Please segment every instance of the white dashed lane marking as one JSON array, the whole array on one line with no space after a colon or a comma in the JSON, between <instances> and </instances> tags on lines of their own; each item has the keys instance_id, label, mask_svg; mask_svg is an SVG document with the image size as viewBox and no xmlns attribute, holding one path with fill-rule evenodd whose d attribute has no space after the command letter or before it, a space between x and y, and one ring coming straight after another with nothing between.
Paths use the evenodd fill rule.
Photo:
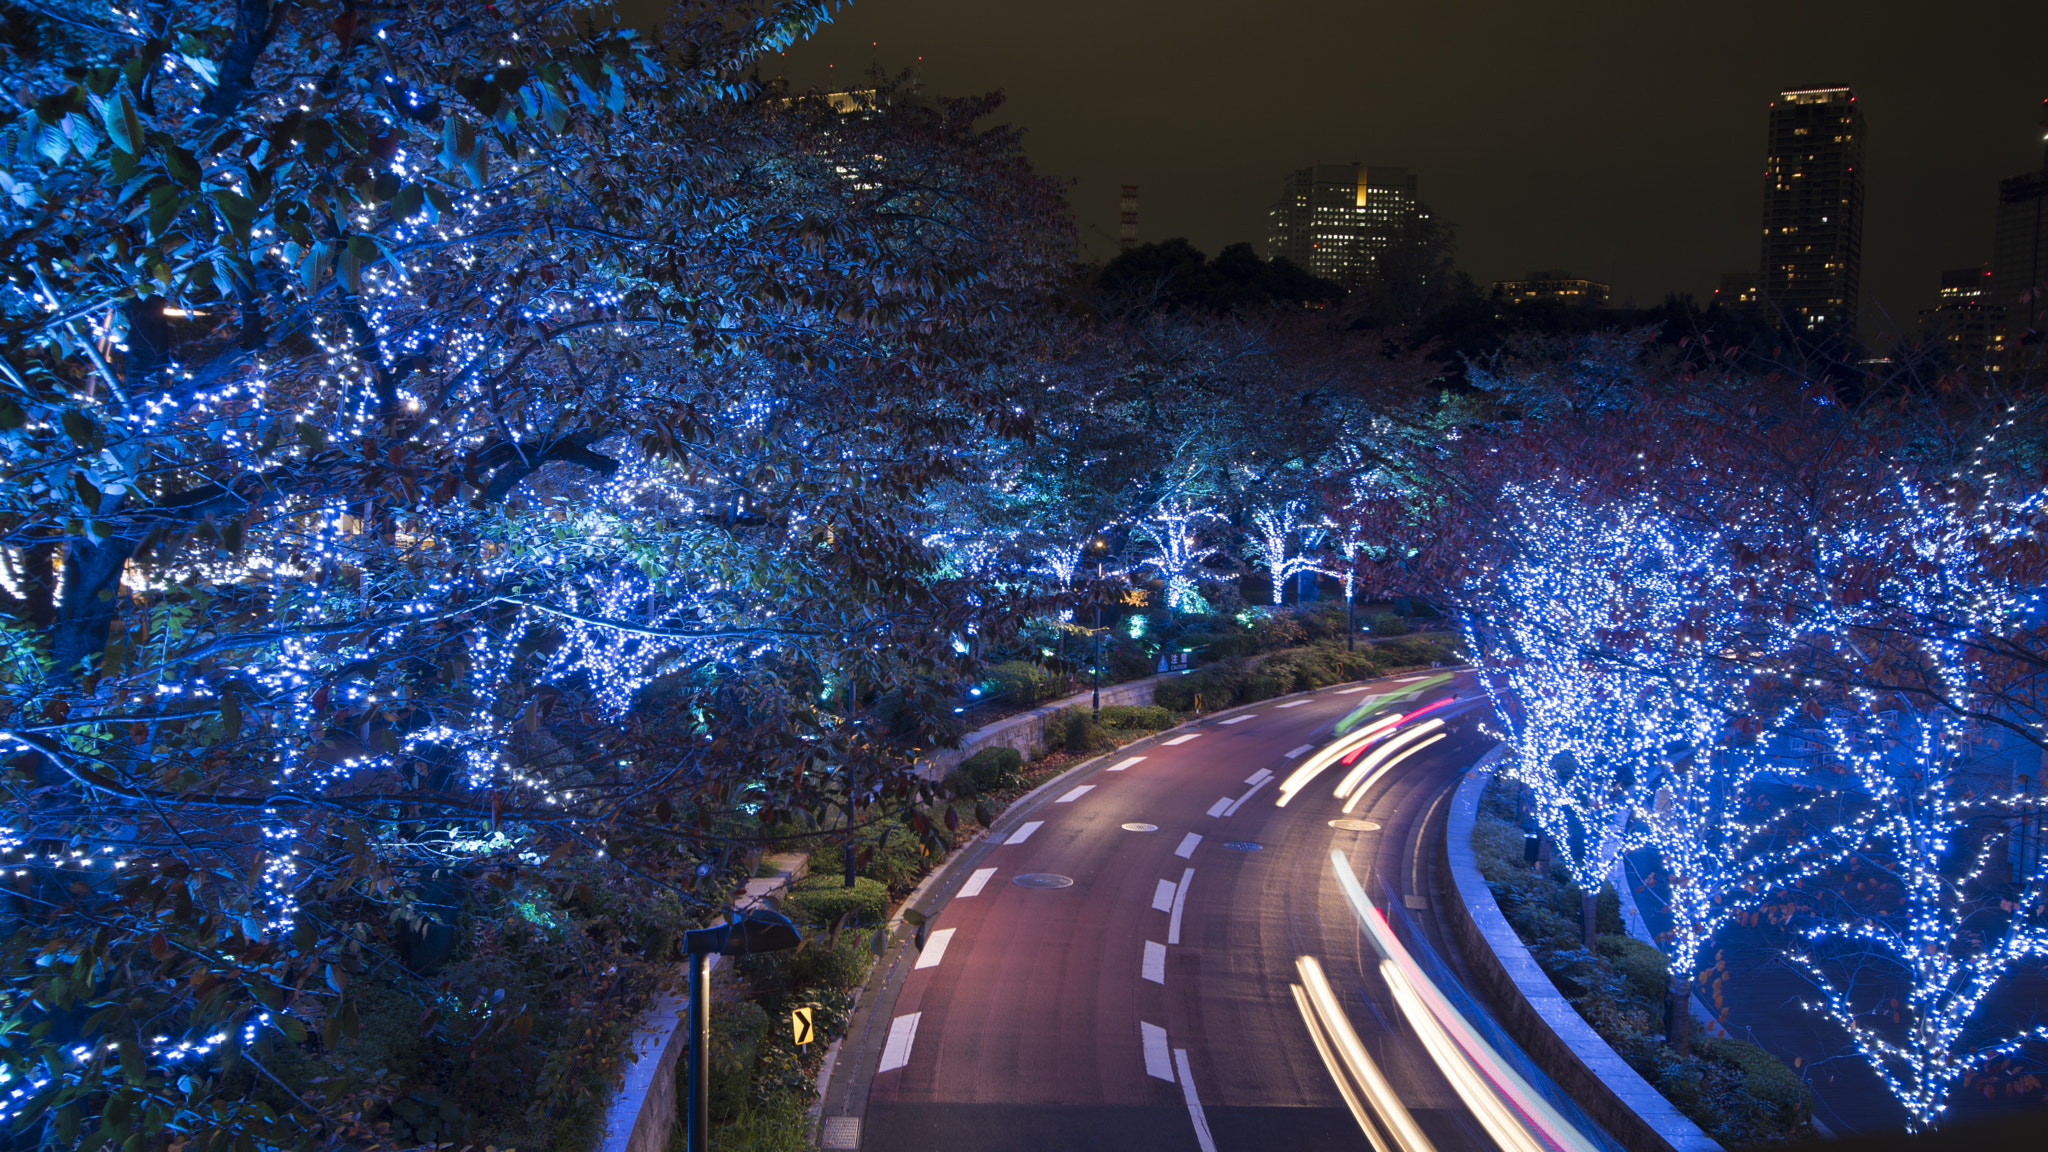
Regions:
<instances>
[{"instance_id":1,"label":"white dashed lane marking","mask_svg":"<svg viewBox=\"0 0 2048 1152\"><path fill-rule=\"evenodd\" d=\"M1273 774L1268 770L1262 768L1251 776L1245 779L1244 783L1248 785L1257 785L1271 778Z\"/></svg>"},{"instance_id":2,"label":"white dashed lane marking","mask_svg":"<svg viewBox=\"0 0 2048 1152\"><path fill-rule=\"evenodd\" d=\"M1095 785L1082 785L1074 788L1057 799L1054 803L1073 803L1094 789Z\"/></svg>"},{"instance_id":3,"label":"white dashed lane marking","mask_svg":"<svg viewBox=\"0 0 2048 1152\"><path fill-rule=\"evenodd\" d=\"M1151 906L1155 910L1166 912L1171 912L1175 898L1176 886L1169 880L1159 880L1157 884Z\"/></svg>"},{"instance_id":4,"label":"white dashed lane marking","mask_svg":"<svg viewBox=\"0 0 2048 1152\"><path fill-rule=\"evenodd\" d=\"M1184 744L1197 738L1201 733L1190 733L1169 740L1163 741L1161 746L1172 746Z\"/></svg>"},{"instance_id":5,"label":"white dashed lane marking","mask_svg":"<svg viewBox=\"0 0 2048 1152\"><path fill-rule=\"evenodd\" d=\"M921 1012L894 1017L877 1072L885 1072L907 1066L913 1045Z\"/></svg>"},{"instance_id":6,"label":"white dashed lane marking","mask_svg":"<svg viewBox=\"0 0 2048 1152\"><path fill-rule=\"evenodd\" d=\"M935 930L929 934L924 948L919 954L913 968L919 969L936 967L942 960L948 945L956 930L951 928Z\"/></svg>"},{"instance_id":7,"label":"white dashed lane marking","mask_svg":"<svg viewBox=\"0 0 2048 1152\"><path fill-rule=\"evenodd\" d=\"M1159 1026L1141 1021L1140 1025L1145 1067L1148 1076L1171 1082L1175 1079L1165 1030Z\"/></svg>"},{"instance_id":8,"label":"white dashed lane marking","mask_svg":"<svg viewBox=\"0 0 2048 1152\"><path fill-rule=\"evenodd\" d=\"M1164 969L1166 957L1166 945L1146 940L1141 968L1141 976L1144 980L1163 985L1164 981Z\"/></svg>"},{"instance_id":9,"label":"white dashed lane marking","mask_svg":"<svg viewBox=\"0 0 2048 1152\"><path fill-rule=\"evenodd\" d=\"M1191 858L1194 851L1202 839L1200 834L1189 832L1175 851L1175 855L1182 858Z\"/></svg>"},{"instance_id":10,"label":"white dashed lane marking","mask_svg":"<svg viewBox=\"0 0 2048 1152\"><path fill-rule=\"evenodd\" d=\"M1304 744L1284 754L1284 757L1289 759L1296 758L1313 749L1314 744Z\"/></svg>"},{"instance_id":11,"label":"white dashed lane marking","mask_svg":"<svg viewBox=\"0 0 2048 1152\"><path fill-rule=\"evenodd\" d=\"M1221 721L1220 724L1225 725L1231 725L1256 718L1256 714L1245 714Z\"/></svg>"},{"instance_id":12,"label":"white dashed lane marking","mask_svg":"<svg viewBox=\"0 0 2048 1152\"><path fill-rule=\"evenodd\" d=\"M996 872L996 868L982 868L974 871L956 898L965 898L979 895Z\"/></svg>"},{"instance_id":13,"label":"white dashed lane marking","mask_svg":"<svg viewBox=\"0 0 2048 1152\"><path fill-rule=\"evenodd\" d=\"M1281 703L1275 707L1283 709L1298 707L1313 702L1310 700L1299 700L1291 702Z\"/></svg>"},{"instance_id":14,"label":"white dashed lane marking","mask_svg":"<svg viewBox=\"0 0 2048 1152\"><path fill-rule=\"evenodd\" d=\"M1044 821L1031 821L1025 823L1007 837L1003 843L1007 845L1021 844L1029 839L1031 835L1043 825Z\"/></svg>"},{"instance_id":15,"label":"white dashed lane marking","mask_svg":"<svg viewBox=\"0 0 2048 1152\"><path fill-rule=\"evenodd\" d=\"M1208 809L1206 814L1211 817L1220 817L1232 805L1232 798L1226 796L1218 800Z\"/></svg>"},{"instance_id":16,"label":"white dashed lane marking","mask_svg":"<svg viewBox=\"0 0 2048 1152\"><path fill-rule=\"evenodd\" d=\"M1132 756L1121 761L1107 769L1107 771L1123 771L1138 763L1142 762L1146 758L1143 756Z\"/></svg>"}]
</instances>

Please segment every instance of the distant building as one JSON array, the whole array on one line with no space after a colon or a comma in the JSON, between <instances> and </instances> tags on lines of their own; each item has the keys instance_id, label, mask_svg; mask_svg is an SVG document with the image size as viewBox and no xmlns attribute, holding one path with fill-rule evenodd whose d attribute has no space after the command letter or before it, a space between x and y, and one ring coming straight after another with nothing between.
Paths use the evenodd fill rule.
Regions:
<instances>
[{"instance_id":1,"label":"distant building","mask_svg":"<svg viewBox=\"0 0 2048 1152\"><path fill-rule=\"evenodd\" d=\"M1987 365L1991 371L1998 371L1997 359L2003 348L2003 310L1994 303L1989 285L1990 273L1986 269L1973 268L1942 272L1936 307L1920 312L1919 318L1922 335L1931 343L1938 343L1948 351L1952 362L1960 366Z\"/></svg>"},{"instance_id":2,"label":"distant building","mask_svg":"<svg viewBox=\"0 0 2048 1152\"><path fill-rule=\"evenodd\" d=\"M1279 199L1269 213L1268 257L1283 257L1315 275L1352 288L1371 274L1380 255L1418 222L1417 177L1404 168L1356 165L1317 165L1287 174Z\"/></svg>"},{"instance_id":3,"label":"distant building","mask_svg":"<svg viewBox=\"0 0 2048 1152\"><path fill-rule=\"evenodd\" d=\"M2048 320L2048 301L2042 301L2039 288L2048 277L2048 101L2043 101L2044 167L2038 172L2015 176L2001 182L1991 269L1990 302L2005 309L2009 326L2015 331L2042 328ZM2032 295L2026 302L2019 299L2024 292Z\"/></svg>"},{"instance_id":4,"label":"distant building","mask_svg":"<svg viewBox=\"0 0 2048 1152\"><path fill-rule=\"evenodd\" d=\"M1756 303L1758 298L1757 279L1756 274L1751 272L1721 273L1719 285L1713 295L1711 303L1729 307L1742 307Z\"/></svg>"},{"instance_id":5,"label":"distant building","mask_svg":"<svg viewBox=\"0 0 2048 1152\"><path fill-rule=\"evenodd\" d=\"M1572 276L1568 272L1553 271L1532 271L1525 280L1493 282L1492 291L1495 298L1507 303L1524 303L1541 300L1556 300L1571 304L1589 304L1597 308L1606 304L1610 293L1610 285Z\"/></svg>"},{"instance_id":6,"label":"distant building","mask_svg":"<svg viewBox=\"0 0 2048 1152\"><path fill-rule=\"evenodd\" d=\"M1139 186L1132 184L1122 185L1120 204L1119 245L1120 251L1130 251L1138 245L1138 228Z\"/></svg>"},{"instance_id":7,"label":"distant building","mask_svg":"<svg viewBox=\"0 0 2048 1152\"><path fill-rule=\"evenodd\" d=\"M1758 286L1763 303L1777 310L1787 325L1802 333L1853 332L1860 302L1865 126L1852 89L1843 86L1785 89L1769 107L1761 261Z\"/></svg>"}]
</instances>

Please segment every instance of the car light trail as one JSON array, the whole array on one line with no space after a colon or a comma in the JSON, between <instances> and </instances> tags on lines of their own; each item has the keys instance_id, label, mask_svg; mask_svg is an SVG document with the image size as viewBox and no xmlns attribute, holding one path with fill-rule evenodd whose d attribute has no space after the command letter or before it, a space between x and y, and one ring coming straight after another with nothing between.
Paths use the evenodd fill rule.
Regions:
<instances>
[{"instance_id":1,"label":"car light trail","mask_svg":"<svg viewBox=\"0 0 2048 1152\"><path fill-rule=\"evenodd\" d=\"M1427 734L1443 727L1443 719L1434 718L1411 728L1401 731L1361 760L1339 783L1335 791L1336 798L1342 799L1351 794L1360 781L1377 767L1391 754ZM1358 792L1363 792L1365 788L1358 788Z\"/></svg>"},{"instance_id":2,"label":"car light trail","mask_svg":"<svg viewBox=\"0 0 2048 1152\"><path fill-rule=\"evenodd\" d=\"M1342 810L1346 814L1350 813L1371 789L1378 779L1410 757L1424 749L1448 737L1448 733L1439 732L1404 749L1390 760L1385 763L1367 780L1354 791Z\"/></svg>"},{"instance_id":3,"label":"car light trail","mask_svg":"<svg viewBox=\"0 0 2048 1152\"><path fill-rule=\"evenodd\" d=\"M1547 1102L1455 1011L1396 938L1380 912L1372 906L1342 850L1333 850L1330 857L1339 882L1368 938L1383 957L1382 969L1400 1009L1448 1080L1501 1148L1509 1152L1596 1152L1593 1144Z\"/></svg>"},{"instance_id":4,"label":"car light trail","mask_svg":"<svg viewBox=\"0 0 2048 1152\"><path fill-rule=\"evenodd\" d=\"M1289 986L1317 1048L1352 1113L1377 1152L1392 1152L1378 1131L1381 1125L1401 1152L1434 1152L1433 1148L1371 1058L1343 1012L1316 959L1303 955L1295 962L1303 983ZM1352 1085L1362 1090L1370 1104L1369 1110L1359 1099Z\"/></svg>"},{"instance_id":5,"label":"car light trail","mask_svg":"<svg viewBox=\"0 0 2048 1152\"><path fill-rule=\"evenodd\" d=\"M1342 756L1371 742L1402 721L1406 717L1398 714L1382 719L1334 742L1312 755L1282 782L1276 806L1285 807L1293 797Z\"/></svg>"}]
</instances>

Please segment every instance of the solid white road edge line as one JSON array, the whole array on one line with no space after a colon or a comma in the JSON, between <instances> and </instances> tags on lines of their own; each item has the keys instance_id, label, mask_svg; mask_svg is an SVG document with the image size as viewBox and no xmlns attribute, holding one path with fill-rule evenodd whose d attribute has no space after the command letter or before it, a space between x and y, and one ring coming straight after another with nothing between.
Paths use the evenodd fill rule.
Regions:
<instances>
[{"instance_id":1,"label":"solid white road edge line","mask_svg":"<svg viewBox=\"0 0 2048 1152\"><path fill-rule=\"evenodd\" d=\"M1231 804L1232 798L1226 796L1221 798L1208 809L1206 814L1211 817L1221 817Z\"/></svg>"},{"instance_id":2,"label":"solid white road edge line","mask_svg":"<svg viewBox=\"0 0 2048 1152\"><path fill-rule=\"evenodd\" d=\"M1168 943L1174 945L1180 944L1181 926L1188 888L1194 873L1192 867L1184 870L1182 878L1175 890L1169 924Z\"/></svg>"},{"instance_id":3,"label":"solid white road edge line","mask_svg":"<svg viewBox=\"0 0 2048 1152\"><path fill-rule=\"evenodd\" d=\"M1175 885L1170 881L1161 879L1157 883L1151 905L1154 910L1165 912L1171 912L1175 898L1176 890Z\"/></svg>"},{"instance_id":4,"label":"solid white road edge line","mask_svg":"<svg viewBox=\"0 0 2048 1152\"><path fill-rule=\"evenodd\" d=\"M918 969L936 967L941 961L951 938L956 930L952 928L934 930L929 934L924 948L919 954L913 968Z\"/></svg>"},{"instance_id":5,"label":"solid white road edge line","mask_svg":"<svg viewBox=\"0 0 2048 1152\"><path fill-rule=\"evenodd\" d=\"M1175 851L1175 855L1184 858L1190 858L1203 837L1199 834L1191 832L1186 834L1182 841Z\"/></svg>"},{"instance_id":6,"label":"solid white road edge line","mask_svg":"<svg viewBox=\"0 0 2048 1152\"><path fill-rule=\"evenodd\" d=\"M1031 821L1025 823L1003 840L1004 845L1022 844L1037 830L1044 825L1044 821Z\"/></svg>"},{"instance_id":7,"label":"solid white road edge line","mask_svg":"<svg viewBox=\"0 0 2048 1152\"><path fill-rule=\"evenodd\" d=\"M1168 740L1161 742L1161 746L1172 746L1184 744L1197 738L1202 733L1190 733Z\"/></svg>"},{"instance_id":8,"label":"solid white road edge line","mask_svg":"<svg viewBox=\"0 0 2048 1152\"><path fill-rule=\"evenodd\" d=\"M1315 745L1311 744L1304 744L1284 754L1284 757L1290 759L1298 757L1314 749Z\"/></svg>"},{"instance_id":9,"label":"solid white road edge line","mask_svg":"<svg viewBox=\"0 0 2048 1152\"><path fill-rule=\"evenodd\" d=\"M1225 817L1233 815L1257 792L1273 778L1269 776L1267 780L1262 781L1252 787L1243 795L1230 804L1224 813Z\"/></svg>"},{"instance_id":10,"label":"solid white road edge line","mask_svg":"<svg viewBox=\"0 0 2048 1152\"><path fill-rule=\"evenodd\" d=\"M1106 771L1123 771L1140 762L1147 758L1143 756L1131 756L1109 767Z\"/></svg>"},{"instance_id":11,"label":"solid white road edge line","mask_svg":"<svg viewBox=\"0 0 2048 1152\"><path fill-rule=\"evenodd\" d=\"M981 868L974 871L970 876L967 882L955 898L967 898L979 895L996 872L996 868Z\"/></svg>"},{"instance_id":12,"label":"solid white road edge line","mask_svg":"<svg viewBox=\"0 0 2048 1152\"><path fill-rule=\"evenodd\" d=\"M1163 986L1165 974L1166 946L1159 942L1145 941L1140 978Z\"/></svg>"},{"instance_id":13,"label":"solid white road edge line","mask_svg":"<svg viewBox=\"0 0 2048 1152\"><path fill-rule=\"evenodd\" d=\"M1081 785L1072 789L1055 800L1054 803L1073 803L1094 789L1096 785Z\"/></svg>"},{"instance_id":14,"label":"solid white road edge line","mask_svg":"<svg viewBox=\"0 0 2048 1152\"><path fill-rule=\"evenodd\" d=\"M1216 1146L1207 1124L1204 1112L1192 1080L1190 1063L1185 1049L1174 1049L1173 1053L1187 1104L1201 1152L1216 1152Z\"/></svg>"},{"instance_id":15,"label":"solid white road edge line","mask_svg":"<svg viewBox=\"0 0 2048 1152\"><path fill-rule=\"evenodd\" d=\"M921 1012L894 1017L877 1072L885 1072L907 1066L913 1045Z\"/></svg>"},{"instance_id":16,"label":"solid white road edge line","mask_svg":"<svg viewBox=\"0 0 2048 1152\"><path fill-rule=\"evenodd\" d=\"M1148 1076L1161 1079L1170 1083L1175 1081L1165 1028L1141 1021L1140 1026L1145 1068Z\"/></svg>"}]
</instances>

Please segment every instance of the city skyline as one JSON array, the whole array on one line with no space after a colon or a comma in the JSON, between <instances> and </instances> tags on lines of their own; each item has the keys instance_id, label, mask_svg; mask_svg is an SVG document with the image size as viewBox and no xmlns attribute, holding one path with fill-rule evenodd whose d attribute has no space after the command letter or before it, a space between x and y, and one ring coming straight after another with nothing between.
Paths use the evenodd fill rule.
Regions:
<instances>
[{"instance_id":1,"label":"city skyline","mask_svg":"<svg viewBox=\"0 0 2048 1152\"><path fill-rule=\"evenodd\" d=\"M2000 181L2039 167L2038 106L2048 92L2031 50L2048 34L2048 13L1961 3L1946 21L1924 26L1887 18L1898 6L1865 6L1851 24L1831 10L1738 2L1718 7L1710 21L1675 13L1590 10L1571 20L1488 2L1458 12L1370 13L1304 0L1278 20L1231 5L1072 7L1057 2L1030 21L996 30L989 15L923 0L888 0L849 7L811 43L778 61L794 84L829 86L870 66L917 67L936 94L1005 90L1010 101L997 117L1025 128L1028 151L1041 171L1066 179L1084 251L1099 258L1115 254L1120 185L1145 189L1144 240L1183 236L1207 252L1262 237L1277 175L1309 165L1357 160L1403 166L1423 177L1423 203L1458 230L1458 264L1482 284L1520 277L1530 268L1565 267L1613 286L1613 303L1654 304L1673 291L1708 302L1724 273L1757 267L1762 133L1769 104L1785 86L1817 77L1854 86L1871 122L1863 288L1866 335L1911 330L1917 310L1934 304L1941 271L1990 261Z\"/></svg>"}]
</instances>

